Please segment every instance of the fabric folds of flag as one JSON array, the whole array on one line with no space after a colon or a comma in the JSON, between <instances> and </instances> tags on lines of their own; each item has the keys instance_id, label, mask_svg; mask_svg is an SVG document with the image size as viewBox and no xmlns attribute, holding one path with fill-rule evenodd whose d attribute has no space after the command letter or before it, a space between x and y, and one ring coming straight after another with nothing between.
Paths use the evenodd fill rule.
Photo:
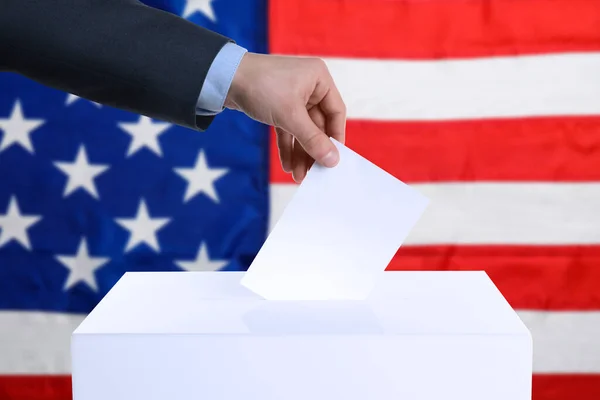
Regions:
<instances>
[{"instance_id":1,"label":"fabric folds of flag","mask_svg":"<svg viewBox=\"0 0 600 400\"><path fill-rule=\"evenodd\" d=\"M388 270L486 270L531 331L534 339L533 400L597 400L600 396L600 1L588 0L146 0L150 4L227 35L252 51L324 58L348 106L347 145L433 200L422 219L389 265ZM203 135L66 95L11 74L0 75L0 399L70 399L70 333L126 270L245 270L297 187L281 169L275 146L267 128L237 113L224 112Z\"/></svg>"},{"instance_id":2,"label":"fabric folds of flag","mask_svg":"<svg viewBox=\"0 0 600 400\"><path fill-rule=\"evenodd\" d=\"M533 400L596 399L600 397L600 78L600 2L583 0L452 0L413 1L409 0L271 0L269 10L270 52L279 54L314 56L324 58L347 104L347 145L431 198L432 204L387 269L391 270L485 270L531 330L534 341ZM295 191L295 183L280 170L274 144L271 140L271 208L273 224Z\"/></svg>"},{"instance_id":3,"label":"fabric folds of flag","mask_svg":"<svg viewBox=\"0 0 600 400\"><path fill-rule=\"evenodd\" d=\"M0 77L0 400L62 400L71 398L71 333L88 313L126 271L224 271L246 270L265 239L269 214L268 151L268 128L236 112L226 111L216 119L208 132L197 132L102 105L43 86L16 74L2 73ZM229 2L205 0L146 0L147 4L181 16L192 22L222 33L253 52L266 52L266 3L262 0L241 0Z\"/></svg>"}]
</instances>

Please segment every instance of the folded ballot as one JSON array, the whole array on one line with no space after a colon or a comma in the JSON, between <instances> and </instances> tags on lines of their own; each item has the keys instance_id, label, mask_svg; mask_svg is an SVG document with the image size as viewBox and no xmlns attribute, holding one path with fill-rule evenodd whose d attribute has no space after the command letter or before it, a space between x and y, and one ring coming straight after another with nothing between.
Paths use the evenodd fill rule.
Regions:
<instances>
[{"instance_id":1,"label":"folded ballot","mask_svg":"<svg viewBox=\"0 0 600 400\"><path fill-rule=\"evenodd\" d=\"M385 269L411 230L424 212L429 201L425 196L334 139L332 140L340 151L340 162L335 168L326 168L316 164L312 167L274 227L240 283L265 299L274 300L363 300L373 288L375 280Z\"/></svg>"}]
</instances>

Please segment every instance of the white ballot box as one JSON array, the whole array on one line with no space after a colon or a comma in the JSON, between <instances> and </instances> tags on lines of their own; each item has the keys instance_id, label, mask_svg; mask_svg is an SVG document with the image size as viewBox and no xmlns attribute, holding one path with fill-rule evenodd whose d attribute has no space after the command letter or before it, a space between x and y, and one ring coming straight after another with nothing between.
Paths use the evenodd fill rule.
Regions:
<instances>
[{"instance_id":1,"label":"white ballot box","mask_svg":"<svg viewBox=\"0 0 600 400\"><path fill-rule=\"evenodd\" d=\"M74 400L420 400L525 400L531 398L532 344L530 333L484 272L384 272L365 301L266 301L239 284L244 272L151 272L125 274L72 335L72 371Z\"/></svg>"}]
</instances>

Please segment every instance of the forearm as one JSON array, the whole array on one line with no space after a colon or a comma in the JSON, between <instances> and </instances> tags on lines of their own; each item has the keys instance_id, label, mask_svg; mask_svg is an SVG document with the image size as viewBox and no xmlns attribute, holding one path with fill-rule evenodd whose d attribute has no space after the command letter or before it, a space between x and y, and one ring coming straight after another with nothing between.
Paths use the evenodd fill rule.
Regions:
<instances>
[{"instance_id":1,"label":"forearm","mask_svg":"<svg viewBox=\"0 0 600 400\"><path fill-rule=\"evenodd\" d=\"M105 104L192 128L205 129L210 121L211 116L199 117L195 114L198 98L212 61L229 39L204 29L174 15L148 7L133 0L3 0L0 15L0 40L5 48L0 55L0 66L22 74L43 84Z\"/></svg>"}]
</instances>

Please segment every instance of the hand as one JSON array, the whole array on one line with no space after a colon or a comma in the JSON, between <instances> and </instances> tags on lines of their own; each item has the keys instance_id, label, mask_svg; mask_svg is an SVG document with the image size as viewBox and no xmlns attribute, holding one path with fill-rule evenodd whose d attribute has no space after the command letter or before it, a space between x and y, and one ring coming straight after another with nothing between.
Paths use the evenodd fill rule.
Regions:
<instances>
[{"instance_id":1,"label":"hand","mask_svg":"<svg viewBox=\"0 0 600 400\"><path fill-rule=\"evenodd\" d=\"M339 161L339 152L329 137L333 137L341 143L345 143L346 107L324 62L320 59L282 56L264 55L249 52L245 54L234 77L225 103L225 107L243 112L253 119L275 127L281 164L284 171L292 174L294 180L299 183L303 180L308 170L314 161L326 167L334 167Z\"/></svg>"}]
</instances>

